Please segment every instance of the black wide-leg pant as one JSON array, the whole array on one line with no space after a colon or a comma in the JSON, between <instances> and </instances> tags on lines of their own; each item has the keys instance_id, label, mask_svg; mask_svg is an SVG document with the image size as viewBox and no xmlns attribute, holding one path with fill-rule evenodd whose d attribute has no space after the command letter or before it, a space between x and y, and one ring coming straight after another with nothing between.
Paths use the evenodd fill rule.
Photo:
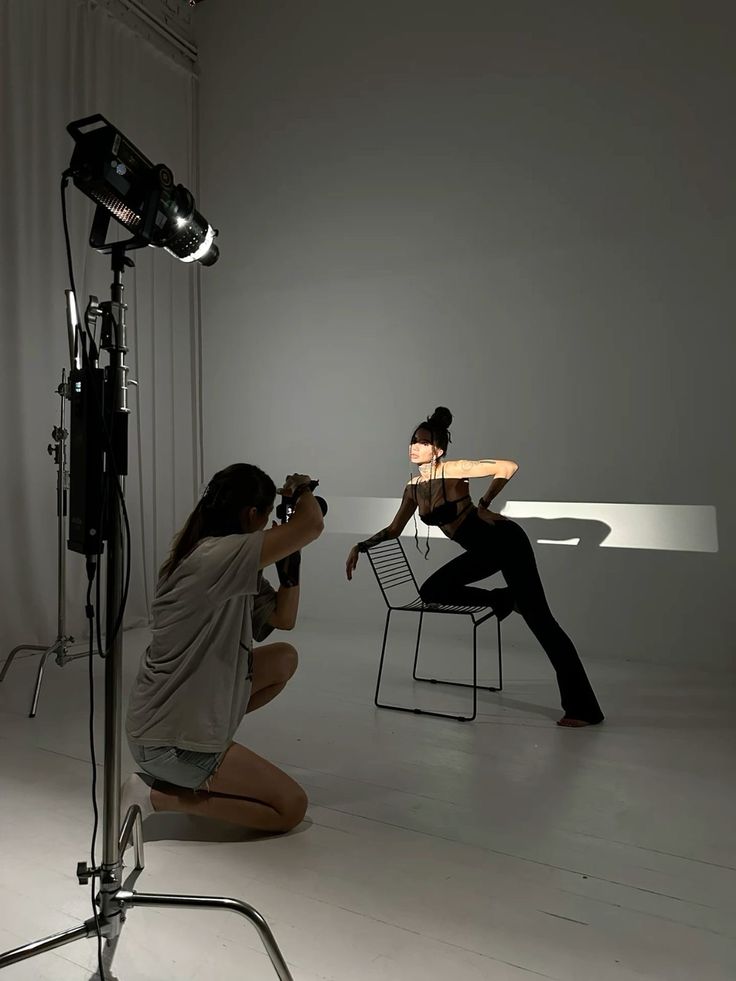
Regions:
<instances>
[{"instance_id":1,"label":"black wide-leg pant","mask_svg":"<svg viewBox=\"0 0 736 981\"><path fill-rule=\"evenodd\" d=\"M530 539L521 526L507 519L491 523L483 519L474 510L456 531L454 540L465 549L465 553L450 561L427 579L420 589L420 595L425 602L497 606L493 591L468 585L501 571L512 593L516 607L547 655L556 672L564 713L568 717L596 723L603 719L603 715L574 645L554 618L547 602Z\"/></svg>"}]
</instances>

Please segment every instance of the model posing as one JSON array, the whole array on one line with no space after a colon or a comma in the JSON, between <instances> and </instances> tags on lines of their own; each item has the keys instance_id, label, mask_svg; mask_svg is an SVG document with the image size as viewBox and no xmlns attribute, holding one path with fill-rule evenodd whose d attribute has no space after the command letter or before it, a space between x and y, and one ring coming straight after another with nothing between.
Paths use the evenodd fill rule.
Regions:
<instances>
[{"instance_id":1,"label":"model posing","mask_svg":"<svg viewBox=\"0 0 736 981\"><path fill-rule=\"evenodd\" d=\"M383 541L398 537L416 510L424 524L438 526L445 535L463 548L464 553L450 561L427 579L419 590L425 603L490 606L501 620L517 609L546 653L556 672L564 714L557 724L568 727L581 727L600 723L604 717L572 641L553 617L547 602L529 537L517 523L489 510L489 505L516 472L518 465L510 460L445 460L452 415L446 407L439 408L413 432L409 448L410 462L419 469L406 485L400 507L391 524L371 538L352 546L346 565L347 578L351 580L360 553ZM489 488L475 507L470 494L469 481L471 477L492 478ZM490 590L469 585L492 575L501 570L509 588Z\"/></svg>"}]
</instances>

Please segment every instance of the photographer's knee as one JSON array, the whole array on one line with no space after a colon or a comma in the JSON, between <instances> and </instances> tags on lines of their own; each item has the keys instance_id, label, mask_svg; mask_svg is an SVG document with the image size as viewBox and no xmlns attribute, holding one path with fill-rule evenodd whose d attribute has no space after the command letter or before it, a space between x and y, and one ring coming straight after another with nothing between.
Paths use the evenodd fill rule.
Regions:
<instances>
[{"instance_id":1,"label":"photographer's knee","mask_svg":"<svg viewBox=\"0 0 736 981\"><path fill-rule=\"evenodd\" d=\"M306 814L308 806L308 798L306 793L301 787L297 786L292 793L282 812L283 822L283 826L282 830L285 832L292 830L302 822Z\"/></svg>"},{"instance_id":2,"label":"photographer's knee","mask_svg":"<svg viewBox=\"0 0 736 981\"><path fill-rule=\"evenodd\" d=\"M281 656L282 679L285 683L293 676L297 669L298 663L298 653L295 647L285 642L282 646Z\"/></svg>"}]
</instances>

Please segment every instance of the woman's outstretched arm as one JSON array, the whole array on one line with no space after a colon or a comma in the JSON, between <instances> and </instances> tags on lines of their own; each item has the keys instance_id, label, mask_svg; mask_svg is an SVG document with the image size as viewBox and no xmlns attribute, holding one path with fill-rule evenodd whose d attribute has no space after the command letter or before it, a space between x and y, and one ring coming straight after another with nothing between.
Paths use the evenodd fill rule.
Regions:
<instances>
[{"instance_id":1,"label":"woman's outstretched arm","mask_svg":"<svg viewBox=\"0 0 736 981\"><path fill-rule=\"evenodd\" d=\"M373 536L353 546L350 551L346 563L346 573L348 580L352 580L352 574L358 562L359 553L366 551L370 548L384 541L397 538L403 530L417 506L410 483L406 485L400 506L390 525L378 532Z\"/></svg>"},{"instance_id":2,"label":"woman's outstretched arm","mask_svg":"<svg viewBox=\"0 0 736 981\"><path fill-rule=\"evenodd\" d=\"M518 464L510 460L500 460L482 459L480 460L468 460L446 461L442 466L445 478L466 479L474 477L500 477L508 481L518 471Z\"/></svg>"},{"instance_id":3,"label":"woman's outstretched arm","mask_svg":"<svg viewBox=\"0 0 736 981\"><path fill-rule=\"evenodd\" d=\"M485 494L481 496L478 503L480 508L488 509L491 502L501 491L518 470L518 464L510 460L463 460L459 461L449 461L444 464L444 473L446 477L466 479L472 477L494 477Z\"/></svg>"}]
</instances>

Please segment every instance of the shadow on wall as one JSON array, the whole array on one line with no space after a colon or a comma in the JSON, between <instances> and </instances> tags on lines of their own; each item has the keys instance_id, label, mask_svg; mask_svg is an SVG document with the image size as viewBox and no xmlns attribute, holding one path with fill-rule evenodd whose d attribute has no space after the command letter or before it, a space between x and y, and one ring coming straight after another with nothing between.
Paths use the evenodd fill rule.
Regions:
<instances>
[{"instance_id":1,"label":"shadow on wall","mask_svg":"<svg viewBox=\"0 0 736 981\"><path fill-rule=\"evenodd\" d=\"M715 576L714 561L720 562L716 507L695 505L612 504L508 501L502 513L522 526L532 542L544 588L554 614L586 657L593 654L631 660L696 663L711 667L722 663L726 649L719 614L727 594L726 580ZM399 499L331 497L325 534L308 554L305 572L304 613L318 620L380 624L383 602L367 563L361 562L352 583L345 581L344 561L351 544L387 526L398 508ZM414 547L414 528L410 521L401 537L419 584L461 551L435 528L430 528L431 554L424 562L427 528L419 524L419 551ZM529 646L528 629L519 618L511 617L504 626L509 645ZM489 587L504 585L501 573L477 584Z\"/></svg>"},{"instance_id":2,"label":"shadow on wall","mask_svg":"<svg viewBox=\"0 0 736 981\"><path fill-rule=\"evenodd\" d=\"M528 502L512 501L503 510L504 516L515 519L540 519L605 524L611 532L598 543L605 548L640 549L659 551L718 553L717 515L715 506L572 502ZM555 542L561 544L575 544L573 533L567 539L558 537L555 528L555 537L548 537L542 531L536 540Z\"/></svg>"},{"instance_id":3,"label":"shadow on wall","mask_svg":"<svg viewBox=\"0 0 736 981\"><path fill-rule=\"evenodd\" d=\"M602 521L571 518L543 519L537 518L515 519L516 523L523 527L533 544L573 546L580 550L590 551L601 546L611 534L611 526Z\"/></svg>"},{"instance_id":4,"label":"shadow on wall","mask_svg":"<svg viewBox=\"0 0 736 981\"><path fill-rule=\"evenodd\" d=\"M573 545L594 540L599 535L598 544L603 548L712 553L718 552L717 516L715 507L699 505L634 504L621 503L509 501L502 509L503 517L522 521L533 542ZM330 512L326 524L326 532L352 535L359 539L373 534L390 523L401 501L393 498L330 497ZM445 539L442 532L434 527L429 529L429 537ZM414 532L411 522L404 531L402 537L413 536ZM538 528L528 525L528 521L543 522ZM421 525L420 537L426 537L427 529Z\"/></svg>"}]
</instances>

